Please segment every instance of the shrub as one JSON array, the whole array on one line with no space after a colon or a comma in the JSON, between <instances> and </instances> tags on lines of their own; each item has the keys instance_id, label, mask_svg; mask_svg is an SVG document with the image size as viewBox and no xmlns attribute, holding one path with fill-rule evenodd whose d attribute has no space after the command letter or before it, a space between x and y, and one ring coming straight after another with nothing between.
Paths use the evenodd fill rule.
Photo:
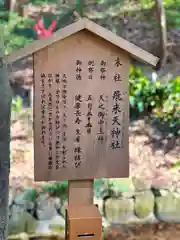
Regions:
<instances>
[{"instance_id":1,"label":"shrub","mask_svg":"<svg viewBox=\"0 0 180 240\"><path fill-rule=\"evenodd\" d=\"M166 83L163 83L159 81L150 81L143 73L141 69L137 69L133 67L131 67L129 79L130 106L132 110L136 110L140 114L146 114L153 117L154 119L159 120L164 123L168 123L172 130L175 129L179 129L180 123L180 76L176 77L177 78L171 80ZM175 132L180 135L180 130L179 132Z\"/></svg>"},{"instance_id":2,"label":"shrub","mask_svg":"<svg viewBox=\"0 0 180 240\"><path fill-rule=\"evenodd\" d=\"M5 48L5 54L8 54L14 50L24 47L25 45L33 40L35 34L33 31L33 26L32 28L33 22L33 20L23 18L14 13L9 13L9 21L7 21L7 12L0 12L1 16L1 24L3 25L3 29L4 33L3 37Z\"/></svg>"}]
</instances>

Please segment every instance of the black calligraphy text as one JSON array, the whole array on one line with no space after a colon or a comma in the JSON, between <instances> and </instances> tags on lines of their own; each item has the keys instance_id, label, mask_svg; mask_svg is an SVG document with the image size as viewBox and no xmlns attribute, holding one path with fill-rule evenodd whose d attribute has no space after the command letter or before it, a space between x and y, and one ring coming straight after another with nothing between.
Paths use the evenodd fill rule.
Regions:
<instances>
[{"instance_id":1,"label":"black calligraphy text","mask_svg":"<svg viewBox=\"0 0 180 240\"><path fill-rule=\"evenodd\" d=\"M75 168L79 168L81 166L82 156L81 141L81 137L80 124L82 121L81 117L82 115L81 110L81 106L83 99L81 94L76 94L74 100L74 107L75 111L74 112L75 118L75 122L74 122L77 127L76 128L75 140L74 157L74 164Z\"/></svg>"},{"instance_id":2,"label":"black calligraphy text","mask_svg":"<svg viewBox=\"0 0 180 240\"><path fill-rule=\"evenodd\" d=\"M61 151L62 157L62 167L65 168L67 167L67 158L68 150L66 145L67 137L67 83L68 83L67 79L67 75L65 74L63 74L62 79L62 83L63 85L62 90L62 94L63 110L64 110L63 113L62 120L63 118L62 134L62 138L63 142Z\"/></svg>"},{"instance_id":3,"label":"black calligraphy text","mask_svg":"<svg viewBox=\"0 0 180 240\"><path fill-rule=\"evenodd\" d=\"M40 93L41 109L41 142L45 148L45 141L46 129L47 131L46 126L46 99L45 86L46 76L43 72L41 75L40 86Z\"/></svg>"}]
</instances>

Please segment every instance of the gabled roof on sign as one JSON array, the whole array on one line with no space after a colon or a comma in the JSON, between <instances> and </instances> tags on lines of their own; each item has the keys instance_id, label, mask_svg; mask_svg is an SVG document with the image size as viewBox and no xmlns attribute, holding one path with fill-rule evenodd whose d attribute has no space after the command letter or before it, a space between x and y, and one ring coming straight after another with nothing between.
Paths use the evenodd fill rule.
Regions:
<instances>
[{"instance_id":1,"label":"gabled roof on sign","mask_svg":"<svg viewBox=\"0 0 180 240\"><path fill-rule=\"evenodd\" d=\"M5 57L5 61L8 63L11 63L15 61L30 55L54 43L72 35L80 31L85 29L100 37L114 45L124 50L128 53L134 58L140 61L151 65L155 67L159 59L146 51L137 46L122 38L118 36L112 32L88 19L84 18L81 19L57 31L51 36L44 39L37 40L29 44L23 48L19 50L13 52Z\"/></svg>"}]
</instances>

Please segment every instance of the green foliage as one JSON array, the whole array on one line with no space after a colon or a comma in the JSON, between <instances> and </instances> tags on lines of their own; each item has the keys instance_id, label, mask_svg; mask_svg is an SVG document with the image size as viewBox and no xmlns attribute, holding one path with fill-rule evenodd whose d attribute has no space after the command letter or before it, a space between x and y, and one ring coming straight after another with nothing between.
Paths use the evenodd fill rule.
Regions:
<instances>
[{"instance_id":1,"label":"green foliage","mask_svg":"<svg viewBox=\"0 0 180 240\"><path fill-rule=\"evenodd\" d=\"M47 194L52 197L57 197L61 198L61 201L66 201L68 196L68 181L63 181L59 182L56 182L52 184L48 184L41 187L35 188L27 189L16 199L21 200L26 200L35 201L37 197L38 197L42 194ZM96 179L94 182L94 193L97 198L101 197L103 186L104 188L107 184L108 180L100 179Z\"/></svg>"},{"instance_id":2,"label":"green foliage","mask_svg":"<svg viewBox=\"0 0 180 240\"><path fill-rule=\"evenodd\" d=\"M167 22L167 26L170 27L174 27L178 29L180 29L180 0L178 0L179 2L177 6L173 5L174 6L165 6L166 18Z\"/></svg>"},{"instance_id":3,"label":"green foliage","mask_svg":"<svg viewBox=\"0 0 180 240\"><path fill-rule=\"evenodd\" d=\"M31 0L26 4L38 5L38 6L46 4L48 5L49 4L63 4L64 1L62 0Z\"/></svg>"},{"instance_id":4,"label":"green foliage","mask_svg":"<svg viewBox=\"0 0 180 240\"><path fill-rule=\"evenodd\" d=\"M68 195L68 181L60 181L62 182L57 182L53 184L46 185L42 187L42 192L46 192L49 193L50 196L53 196L60 197L62 201L66 200Z\"/></svg>"},{"instance_id":5,"label":"green foliage","mask_svg":"<svg viewBox=\"0 0 180 240\"><path fill-rule=\"evenodd\" d=\"M164 95L168 97L164 100L164 102L162 108L163 109L158 110L158 109L155 111L156 115L161 119L166 122L170 122L170 126L173 127L174 127L180 124L180 76L179 76L176 78L171 80L165 85L164 90ZM180 135L180 130L179 133Z\"/></svg>"},{"instance_id":6,"label":"green foliage","mask_svg":"<svg viewBox=\"0 0 180 240\"><path fill-rule=\"evenodd\" d=\"M1 24L3 24L3 27L4 35L3 35L5 47L5 54L8 54L14 50L17 49L24 47L27 44L33 40L34 35L32 28L33 21L28 19L25 19L21 17L14 13L10 13L2 11L2 13L0 10L1 18ZM9 20L7 20L7 19L9 15Z\"/></svg>"},{"instance_id":7,"label":"green foliage","mask_svg":"<svg viewBox=\"0 0 180 240\"><path fill-rule=\"evenodd\" d=\"M13 98L12 101L12 111L16 112L16 113L20 112L22 105L22 101L21 97L18 96L18 97Z\"/></svg>"},{"instance_id":8,"label":"green foliage","mask_svg":"<svg viewBox=\"0 0 180 240\"><path fill-rule=\"evenodd\" d=\"M133 108L137 108L140 113L145 111L146 110L150 110L154 107L158 107L163 105L162 104L164 99L163 93L164 93L161 85L160 82L151 83L148 78L143 74L141 69L136 69L133 67L131 67L130 71L129 82L130 86L129 84L130 90L129 88L130 98L130 103L132 107Z\"/></svg>"},{"instance_id":9,"label":"green foliage","mask_svg":"<svg viewBox=\"0 0 180 240\"><path fill-rule=\"evenodd\" d=\"M12 99L11 108L11 119L12 123L17 121L21 112L21 111L23 104L23 99L22 101L21 97L17 96L19 97L16 97Z\"/></svg>"},{"instance_id":10,"label":"green foliage","mask_svg":"<svg viewBox=\"0 0 180 240\"><path fill-rule=\"evenodd\" d=\"M174 168L179 168L180 166L180 157L179 160L171 166Z\"/></svg>"},{"instance_id":11,"label":"green foliage","mask_svg":"<svg viewBox=\"0 0 180 240\"><path fill-rule=\"evenodd\" d=\"M95 179L94 182L94 194L96 198L106 197L107 196L115 194L113 193L119 191L124 192L128 191L128 183L124 183L122 182L118 179L105 179L101 178L103 179ZM51 196L60 197L62 201L63 201L67 200L68 194L68 181L63 181L59 182L56 182L52 184L48 184L39 189L40 191L32 189L27 191L28 197L29 195L28 199L30 199L34 201L36 197L37 197L39 193L47 193Z\"/></svg>"},{"instance_id":12,"label":"green foliage","mask_svg":"<svg viewBox=\"0 0 180 240\"><path fill-rule=\"evenodd\" d=\"M131 67L129 81L130 107L131 105L132 110L135 109L140 113L145 113L149 115L153 116L154 119L158 119L163 122L169 124L172 129L174 128L177 129L180 124L180 76L176 77L176 78L171 80L166 83L162 83L159 81L152 82L143 74L142 70ZM177 134L180 134L178 131Z\"/></svg>"},{"instance_id":13,"label":"green foliage","mask_svg":"<svg viewBox=\"0 0 180 240\"><path fill-rule=\"evenodd\" d=\"M60 181L62 182L57 182L53 184L46 185L42 187L42 192L47 192L52 196L61 197L61 200L66 200L68 195L68 181ZM94 192L96 197L100 197L101 195L101 190L104 185L104 180L102 179L98 179L94 181Z\"/></svg>"}]
</instances>

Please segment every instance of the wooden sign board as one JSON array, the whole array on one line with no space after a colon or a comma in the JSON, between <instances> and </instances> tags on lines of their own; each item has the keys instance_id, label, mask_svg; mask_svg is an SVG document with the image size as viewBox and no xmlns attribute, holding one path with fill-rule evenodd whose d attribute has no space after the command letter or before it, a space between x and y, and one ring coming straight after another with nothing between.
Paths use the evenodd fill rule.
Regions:
<instances>
[{"instance_id":1,"label":"wooden sign board","mask_svg":"<svg viewBox=\"0 0 180 240\"><path fill-rule=\"evenodd\" d=\"M34 137L35 181L42 181L67 180L83 179L128 177L129 173L128 119L129 115L128 76L129 72L130 60L129 55L124 51L103 39L86 30L82 30L70 36L34 53Z\"/></svg>"}]
</instances>

